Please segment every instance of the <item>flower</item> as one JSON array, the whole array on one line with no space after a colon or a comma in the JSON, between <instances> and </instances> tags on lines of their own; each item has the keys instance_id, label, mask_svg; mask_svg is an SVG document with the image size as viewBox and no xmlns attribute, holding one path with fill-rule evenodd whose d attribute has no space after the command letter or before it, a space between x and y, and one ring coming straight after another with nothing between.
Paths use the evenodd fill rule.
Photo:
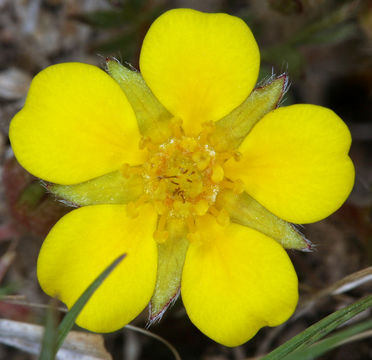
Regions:
<instances>
[{"instance_id":1,"label":"flower","mask_svg":"<svg viewBox=\"0 0 372 360\"><path fill-rule=\"evenodd\" d=\"M216 341L229 346L236 346L248 340L263 326L275 326L287 320L293 312L298 300L297 277L284 247L303 248L308 244L289 222L306 223L322 219L338 209L350 193L354 179L354 169L348 154L351 138L347 127L334 112L319 106L302 104L275 109L286 83L285 75L252 92L259 71L259 52L251 31L241 19L225 14L207 14L188 9L167 11L153 23L144 40L140 58L141 75L112 60L107 61L109 75L95 66L77 63L66 63L48 67L34 78L24 107L11 121L10 138L15 155L22 166L34 175L52 183L49 187L55 194L79 206L61 219L49 233L41 248L37 268L39 282L46 293L59 298L70 307L99 273L121 253L129 254L96 292L76 320L79 325L92 331L105 332L117 330L135 318L151 300L150 321L158 319L180 291L185 308L192 322L204 333Z\"/></svg>"}]
</instances>

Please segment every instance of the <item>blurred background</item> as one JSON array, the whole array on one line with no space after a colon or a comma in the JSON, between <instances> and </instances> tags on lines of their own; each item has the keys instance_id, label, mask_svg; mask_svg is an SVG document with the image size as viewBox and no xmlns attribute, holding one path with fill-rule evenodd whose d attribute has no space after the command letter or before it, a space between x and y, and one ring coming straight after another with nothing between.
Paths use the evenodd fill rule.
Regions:
<instances>
[{"instance_id":1,"label":"blurred background","mask_svg":"<svg viewBox=\"0 0 372 360\"><path fill-rule=\"evenodd\" d=\"M221 360L258 358L330 313L372 293L371 271L372 249L372 1L307 0L81 0L0 0L0 169L2 176L0 189L0 318L35 324L44 324L46 313L44 306L50 299L41 292L36 277L36 260L43 238L54 223L70 209L50 197L36 179L24 171L13 158L8 139L8 125L13 116L23 105L31 79L38 72L49 65L61 62L76 61L93 64L103 67L105 56L113 56L138 68L138 58L143 38L152 21L163 12L171 8L188 7L209 12L224 12L242 17L251 28L260 47L262 60L260 82L274 73L278 75L285 72L289 75L290 88L285 97L285 105L293 103L313 103L331 108L349 125L353 139L351 153L356 169L356 183L350 198L339 211L323 221L305 226L302 231L315 245L315 251L308 253L289 251L300 280L301 301L296 315L285 324L277 328L263 328L255 338L243 346L231 349L217 344L202 334L191 324L179 300L165 315L160 323L148 330L166 339L179 351L183 359ZM104 346L100 336L95 337L89 348L97 348L101 355L91 359L174 359L168 348L154 338L128 329L104 336ZM368 338L347 344L322 356L321 359L352 360L372 359L372 341ZM28 360L37 358L9 339L0 325L0 359ZM146 312L135 321L134 325L145 327ZM348 285L335 294L335 290L345 276L350 276L343 282ZM372 315L365 311L358 319Z\"/></svg>"}]
</instances>

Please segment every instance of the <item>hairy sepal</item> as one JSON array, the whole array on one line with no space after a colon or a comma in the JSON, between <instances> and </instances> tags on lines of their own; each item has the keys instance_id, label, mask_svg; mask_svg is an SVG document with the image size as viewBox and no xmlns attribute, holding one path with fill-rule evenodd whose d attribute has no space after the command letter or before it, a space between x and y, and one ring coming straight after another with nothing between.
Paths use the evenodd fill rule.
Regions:
<instances>
[{"instance_id":1,"label":"hairy sepal","mask_svg":"<svg viewBox=\"0 0 372 360\"><path fill-rule=\"evenodd\" d=\"M241 143L256 123L266 114L277 107L281 100L286 90L288 81L287 75L283 74L273 80L265 85L257 88L251 93L243 103L226 116L215 123L214 131L210 134L209 139L212 146L218 151L229 151L238 148Z\"/></svg>"},{"instance_id":2,"label":"hairy sepal","mask_svg":"<svg viewBox=\"0 0 372 360\"><path fill-rule=\"evenodd\" d=\"M180 287L183 267L189 243L186 237L186 229L184 224L178 220L170 220L167 225L167 229L169 236L167 240L163 243L158 243L158 260L157 277L154 294L153 295L150 303L149 314L149 325L153 324L154 322L159 321L165 312L177 299L180 291Z\"/></svg>"},{"instance_id":3,"label":"hairy sepal","mask_svg":"<svg viewBox=\"0 0 372 360\"><path fill-rule=\"evenodd\" d=\"M233 222L252 228L266 235L280 243L285 248L307 251L311 250L311 244L302 234L297 231L293 225L279 218L273 214L246 193L237 194L230 190L226 190L218 194L216 206L227 210Z\"/></svg>"},{"instance_id":4,"label":"hairy sepal","mask_svg":"<svg viewBox=\"0 0 372 360\"><path fill-rule=\"evenodd\" d=\"M152 142L157 143L162 143L171 136L171 132L170 121L172 116L156 98L153 94L140 73L136 71L127 68L114 59L108 58L106 61L107 70L110 75L121 87L129 101L135 113L137 120L139 129L142 135L151 139Z\"/></svg>"},{"instance_id":5,"label":"hairy sepal","mask_svg":"<svg viewBox=\"0 0 372 360\"><path fill-rule=\"evenodd\" d=\"M48 190L59 198L75 206L82 206L104 204L125 204L138 198L143 192L143 180L138 174L124 174L122 170L118 170L79 184L71 185L65 185L51 184L47 185Z\"/></svg>"}]
</instances>

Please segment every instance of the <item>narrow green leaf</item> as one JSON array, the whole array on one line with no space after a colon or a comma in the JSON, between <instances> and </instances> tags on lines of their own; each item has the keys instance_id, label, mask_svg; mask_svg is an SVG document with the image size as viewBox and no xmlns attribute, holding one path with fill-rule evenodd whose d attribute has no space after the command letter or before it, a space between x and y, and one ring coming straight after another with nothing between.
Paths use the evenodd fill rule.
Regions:
<instances>
[{"instance_id":1,"label":"narrow green leaf","mask_svg":"<svg viewBox=\"0 0 372 360\"><path fill-rule=\"evenodd\" d=\"M264 360L273 360L284 359L289 354L296 350L296 351L307 347L313 344L317 341L321 339L333 330L361 312L372 306L372 294L344 308L333 313L311 326L301 333L277 348L261 359Z\"/></svg>"},{"instance_id":2,"label":"narrow green leaf","mask_svg":"<svg viewBox=\"0 0 372 360\"><path fill-rule=\"evenodd\" d=\"M43 338L42 343L41 352L40 350L39 360L51 360L55 358L56 351L57 329L57 316L55 307L53 304L48 307L46 321Z\"/></svg>"},{"instance_id":3,"label":"narrow green leaf","mask_svg":"<svg viewBox=\"0 0 372 360\"><path fill-rule=\"evenodd\" d=\"M60 324L58 328L58 334L56 344L56 349L55 354L62 345L64 340L73 326L77 317L94 292L121 261L125 258L126 254L120 256L109 265L94 281L84 292L77 301L68 312Z\"/></svg>"},{"instance_id":4,"label":"narrow green leaf","mask_svg":"<svg viewBox=\"0 0 372 360\"><path fill-rule=\"evenodd\" d=\"M350 327L331 336L305 349L293 352L284 358L283 360L299 360L297 359L305 360L309 360L314 359L319 356L345 343L345 340L364 331L372 328L372 320L369 320Z\"/></svg>"}]
</instances>

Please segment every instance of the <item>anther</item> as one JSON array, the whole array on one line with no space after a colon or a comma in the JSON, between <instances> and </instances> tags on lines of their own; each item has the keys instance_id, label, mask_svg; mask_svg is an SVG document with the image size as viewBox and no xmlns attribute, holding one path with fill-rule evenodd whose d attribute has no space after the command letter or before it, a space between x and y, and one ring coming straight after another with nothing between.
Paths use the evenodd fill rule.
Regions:
<instances>
[{"instance_id":1,"label":"anther","mask_svg":"<svg viewBox=\"0 0 372 360\"><path fill-rule=\"evenodd\" d=\"M210 162L210 156L206 153L200 152L196 152L192 155L192 159L196 164L196 165L199 171L201 171L205 170L208 166Z\"/></svg>"},{"instance_id":2,"label":"anther","mask_svg":"<svg viewBox=\"0 0 372 360\"><path fill-rule=\"evenodd\" d=\"M196 230L196 226L194 218L191 216L190 216L186 218L186 224L188 228L188 232L190 233L194 233Z\"/></svg>"},{"instance_id":3,"label":"anther","mask_svg":"<svg viewBox=\"0 0 372 360\"><path fill-rule=\"evenodd\" d=\"M226 226L229 225L230 221L230 217L228 213L225 209L222 209L219 213L217 217L216 218L217 222L222 226Z\"/></svg>"},{"instance_id":4,"label":"anther","mask_svg":"<svg viewBox=\"0 0 372 360\"><path fill-rule=\"evenodd\" d=\"M168 218L168 216L164 214L162 214L159 218L156 231L155 231L153 235L155 240L159 243L163 243L168 239L169 235L168 231L166 231L166 227Z\"/></svg>"},{"instance_id":5,"label":"anther","mask_svg":"<svg viewBox=\"0 0 372 360\"><path fill-rule=\"evenodd\" d=\"M149 138L144 136L142 136L139 143L139 149L145 149L146 146L149 141Z\"/></svg>"},{"instance_id":6,"label":"anther","mask_svg":"<svg viewBox=\"0 0 372 360\"><path fill-rule=\"evenodd\" d=\"M222 167L222 166L217 164L217 165L214 166L213 169L211 178L214 183L220 183L224 178L224 171Z\"/></svg>"},{"instance_id":7,"label":"anther","mask_svg":"<svg viewBox=\"0 0 372 360\"><path fill-rule=\"evenodd\" d=\"M203 129L199 135L199 141L202 143L206 143L208 140L209 135L211 134L215 127L215 123L212 121L207 121L202 124Z\"/></svg>"},{"instance_id":8,"label":"anther","mask_svg":"<svg viewBox=\"0 0 372 360\"><path fill-rule=\"evenodd\" d=\"M164 214L167 210L167 208L164 202L165 201L154 201L153 204L155 211L160 215Z\"/></svg>"},{"instance_id":9,"label":"anther","mask_svg":"<svg viewBox=\"0 0 372 360\"><path fill-rule=\"evenodd\" d=\"M189 137L185 137L181 140L180 144L183 149L188 152L194 152L197 146L198 146L197 141L193 138Z\"/></svg>"},{"instance_id":10,"label":"anther","mask_svg":"<svg viewBox=\"0 0 372 360\"><path fill-rule=\"evenodd\" d=\"M238 179L234 181L233 191L237 194L241 194L244 190L244 184L242 180Z\"/></svg>"},{"instance_id":11,"label":"anther","mask_svg":"<svg viewBox=\"0 0 372 360\"><path fill-rule=\"evenodd\" d=\"M173 136L178 138L182 136L182 120L180 119L181 118L173 117L170 122L172 130Z\"/></svg>"},{"instance_id":12,"label":"anther","mask_svg":"<svg viewBox=\"0 0 372 360\"><path fill-rule=\"evenodd\" d=\"M156 242L161 244L162 243L166 242L169 236L169 235L168 231L164 231L156 230L153 235L153 237Z\"/></svg>"},{"instance_id":13,"label":"anther","mask_svg":"<svg viewBox=\"0 0 372 360\"><path fill-rule=\"evenodd\" d=\"M236 161L240 161L242 156L242 154L238 151L234 151L233 156L235 160Z\"/></svg>"},{"instance_id":14,"label":"anther","mask_svg":"<svg viewBox=\"0 0 372 360\"><path fill-rule=\"evenodd\" d=\"M209 206L208 202L205 200L203 199L199 201L194 205L194 210L196 214L196 215L201 216L205 215L208 210Z\"/></svg>"},{"instance_id":15,"label":"anther","mask_svg":"<svg viewBox=\"0 0 372 360\"><path fill-rule=\"evenodd\" d=\"M217 218L219 214L219 210L214 206L210 206L208 210L210 214L216 217Z\"/></svg>"}]
</instances>

